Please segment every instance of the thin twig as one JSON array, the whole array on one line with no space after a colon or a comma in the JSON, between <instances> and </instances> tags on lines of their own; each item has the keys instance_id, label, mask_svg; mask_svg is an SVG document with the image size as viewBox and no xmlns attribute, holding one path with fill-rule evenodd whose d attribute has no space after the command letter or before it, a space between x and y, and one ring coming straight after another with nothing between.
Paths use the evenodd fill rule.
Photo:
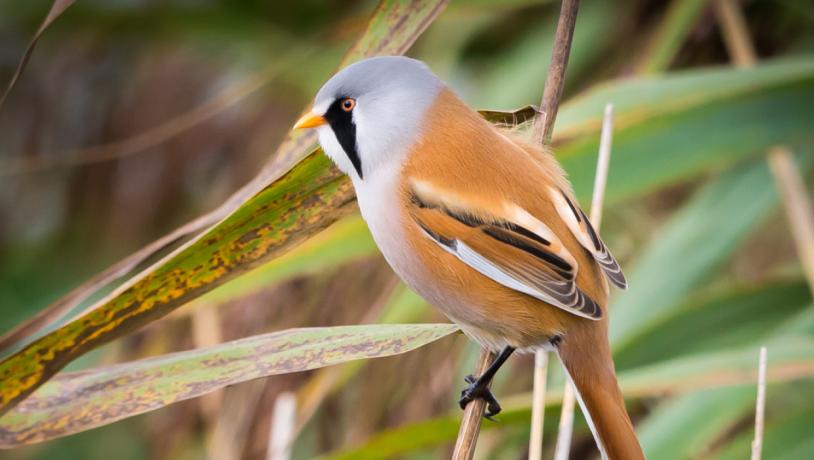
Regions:
<instances>
[{"instance_id":1,"label":"thin twig","mask_svg":"<svg viewBox=\"0 0 814 460\"><path fill-rule=\"evenodd\" d=\"M810 290L814 295L814 207L808 197L801 175L790 150L784 146L777 146L770 149L767 153L769 165L776 185L779 189L797 254L805 273ZM734 66L745 68L753 67L757 62L757 55L741 10L733 0L718 0L714 2L715 12L722 31L723 37Z\"/></svg>"},{"instance_id":2,"label":"thin twig","mask_svg":"<svg viewBox=\"0 0 814 460\"><path fill-rule=\"evenodd\" d=\"M604 111L603 122L600 137L600 144L590 214L591 222L598 232L601 225L604 197L606 186L611 152L613 125L613 104L607 104ZM555 460L567 460L569 455L573 430L573 425L575 402L575 390L572 383L566 381L564 391L555 456Z\"/></svg>"},{"instance_id":3,"label":"thin twig","mask_svg":"<svg viewBox=\"0 0 814 460\"><path fill-rule=\"evenodd\" d=\"M551 59L540 105L540 112L534 122L533 129L533 137L535 141L543 145L550 144L554 125L563 88L577 16L579 4L579 0L562 0ZM529 460L540 460L542 455L542 443L543 439L546 385L548 368L547 364L549 360L546 351L539 350L535 352L534 389L534 395L532 409L529 456Z\"/></svg>"},{"instance_id":4,"label":"thin twig","mask_svg":"<svg viewBox=\"0 0 814 460\"><path fill-rule=\"evenodd\" d=\"M765 406L767 363L767 348L764 346L760 348L757 391L757 396L755 416L755 435L752 443L751 460L760 460L762 453L763 436L764 430Z\"/></svg>"},{"instance_id":5,"label":"thin twig","mask_svg":"<svg viewBox=\"0 0 814 460\"><path fill-rule=\"evenodd\" d=\"M466 406L459 430L452 458L454 460L471 460L473 457L480 429L480 427L486 405L486 401L482 399L475 399ZM475 375L482 375L486 370L491 362L496 358L495 354L483 349L480 354L477 362Z\"/></svg>"}]
</instances>

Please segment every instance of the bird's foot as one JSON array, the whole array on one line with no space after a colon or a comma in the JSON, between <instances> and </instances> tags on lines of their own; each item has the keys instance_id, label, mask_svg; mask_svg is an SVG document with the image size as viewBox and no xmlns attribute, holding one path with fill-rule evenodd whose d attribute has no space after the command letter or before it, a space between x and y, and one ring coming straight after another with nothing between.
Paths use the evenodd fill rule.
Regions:
<instances>
[{"instance_id":1,"label":"bird's foot","mask_svg":"<svg viewBox=\"0 0 814 460\"><path fill-rule=\"evenodd\" d=\"M468 403L476 399L483 399L487 404L487 409L484 415L485 418L492 421L497 421L492 417L498 414L502 410L500 405L488 386L489 382L482 382L470 374L464 379L469 385L461 392L461 396L459 403L461 409L465 409Z\"/></svg>"}]
</instances>

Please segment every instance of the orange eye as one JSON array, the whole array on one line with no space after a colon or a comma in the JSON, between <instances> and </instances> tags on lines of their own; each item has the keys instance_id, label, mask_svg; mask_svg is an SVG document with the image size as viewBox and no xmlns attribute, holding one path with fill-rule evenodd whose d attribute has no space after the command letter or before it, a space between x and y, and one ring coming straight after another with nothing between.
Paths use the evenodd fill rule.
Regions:
<instances>
[{"instance_id":1,"label":"orange eye","mask_svg":"<svg viewBox=\"0 0 814 460\"><path fill-rule=\"evenodd\" d=\"M355 107L356 106L356 102L354 99L350 98L346 98L342 100L341 105L343 111L348 112L352 111Z\"/></svg>"}]
</instances>

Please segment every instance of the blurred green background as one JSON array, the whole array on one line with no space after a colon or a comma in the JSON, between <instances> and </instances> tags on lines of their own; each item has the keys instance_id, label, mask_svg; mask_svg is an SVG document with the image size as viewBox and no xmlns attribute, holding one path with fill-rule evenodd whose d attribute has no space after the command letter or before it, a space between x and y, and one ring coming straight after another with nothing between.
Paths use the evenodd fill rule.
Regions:
<instances>
[{"instance_id":1,"label":"blurred green background","mask_svg":"<svg viewBox=\"0 0 814 460\"><path fill-rule=\"evenodd\" d=\"M754 71L734 75L713 10L706 1L585 0L580 10L555 145L587 208L598 134L585 124L586 114L599 120L604 102L617 103L619 121L602 234L629 275L632 290L613 299L612 336L618 370L639 434L650 458L747 458L755 389L748 375L715 374L717 368L738 359L756 363L758 345L769 343L769 363L791 363L770 374L765 458L814 459L814 346L814 308L763 153L781 141L794 151L807 185L811 183L814 133L814 6L807 0L757 0L741 2L760 57L767 61ZM365 24L376 2L368 1L80 0L48 29L0 115L0 331L8 330L105 267L218 204L256 174ZM251 382L78 435L0 454L11 459L265 458L274 403L281 391L295 391L300 402L315 400L313 417L305 417L294 448L294 459L345 451L348 458L447 458L457 428L456 395L478 352L464 337L448 338L406 355ZM78 367L130 360L290 327L445 320L398 284L355 215L293 252L209 294L166 319L84 357ZM454 0L408 53L425 61L474 108L507 109L538 103L547 69L558 3L541 0ZM479 458L522 459L527 453L532 358L514 358L495 384L507 408L500 424L487 424L479 445ZM50 2L0 0L0 82L8 81L30 37L50 7ZM592 458L595 451L585 423L578 418L572 458ZM555 404L546 413L546 459L552 455L558 410ZM702 368L710 371L682 385L681 378ZM553 389L562 385L558 369L550 375Z\"/></svg>"}]
</instances>

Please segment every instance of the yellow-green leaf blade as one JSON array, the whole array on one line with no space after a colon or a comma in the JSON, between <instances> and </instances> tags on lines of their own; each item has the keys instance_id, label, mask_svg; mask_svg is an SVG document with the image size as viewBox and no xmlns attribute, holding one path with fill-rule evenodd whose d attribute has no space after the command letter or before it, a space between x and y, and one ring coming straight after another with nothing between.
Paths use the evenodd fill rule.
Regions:
<instances>
[{"instance_id":1,"label":"yellow-green leaf blade","mask_svg":"<svg viewBox=\"0 0 814 460\"><path fill-rule=\"evenodd\" d=\"M329 160L316 151L304 162L254 197L229 217L197 239L169 256L165 261L102 301L100 307L45 336L0 363L0 407L6 408L26 395L69 362L89 350L125 334L166 314L188 301L258 264L289 249L340 217L349 210L353 195L350 185L337 170L329 169Z\"/></svg>"},{"instance_id":2,"label":"yellow-green leaf blade","mask_svg":"<svg viewBox=\"0 0 814 460\"><path fill-rule=\"evenodd\" d=\"M0 447L6 448L38 442L79 432L205 394L225 386L271 375L309 370L355 360L396 355L410 351L444 337L458 330L457 326L450 324L401 324L397 325L373 325L294 329L255 336L211 347L170 354L92 370L60 374L42 387L28 399L0 419Z\"/></svg>"}]
</instances>

